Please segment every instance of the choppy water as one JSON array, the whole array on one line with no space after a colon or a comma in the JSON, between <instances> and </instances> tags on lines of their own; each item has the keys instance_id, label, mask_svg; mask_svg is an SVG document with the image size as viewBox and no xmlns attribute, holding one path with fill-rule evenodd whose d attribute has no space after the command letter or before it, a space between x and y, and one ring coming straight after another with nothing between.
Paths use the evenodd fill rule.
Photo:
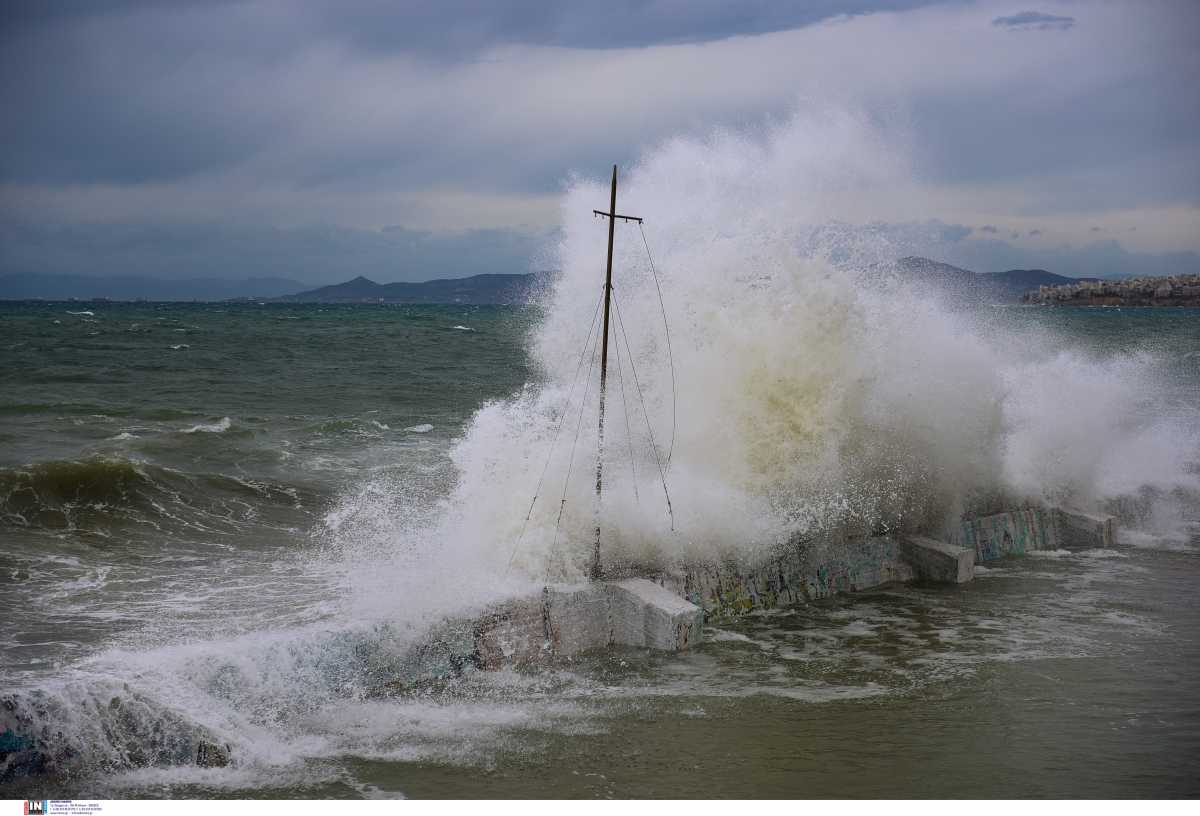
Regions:
<instances>
[{"instance_id":1,"label":"choppy water","mask_svg":"<svg viewBox=\"0 0 1200 816\"><path fill-rule=\"evenodd\" d=\"M479 673L407 694L388 686L403 655L437 622L553 581L582 578L593 548L596 421L595 325L605 236L591 215L608 188L577 178L564 193L556 278L535 309L3 303L0 315L0 700L17 694L49 734L74 751L69 776L2 783L6 794L28 796L855 796L1198 795L1200 612L1200 312L1179 310L967 308L887 276L887 261L913 252L872 229L828 223L828 198L902 190L913 175L890 137L862 117L836 112L795 117L762 135L727 132L663 143L621 178L622 210L647 216L657 280L635 225L618 225L602 515L604 565L673 566L690 559L754 561L793 539L912 529L936 535L960 517L1034 501L1119 513L1123 532L1116 549L992 563L968 587L889 589L725 624L689 654L613 653L528 672ZM144 766L179 721L201 727L233 751L229 768Z\"/></svg>"},{"instance_id":2,"label":"choppy water","mask_svg":"<svg viewBox=\"0 0 1200 816\"><path fill-rule=\"evenodd\" d=\"M90 654L114 640L170 639L197 631L229 633L321 618L337 601L335 569L318 557L329 544L313 533L338 499L369 479L397 478L443 493L449 475L446 447L481 401L509 394L528 376L520 344L529 320L522 314L496 309L369 309L240 305L6 305L0 306L3 362L0 385L0 508L5 546L0 551L5 680Z\"/></svg>"},{"instance_id":3,"label":"choppy water","mask_svg":"<svg viewBox=\"0 0 1200 816\"><path fill-rule=\"evenodd\" d=\"M426 563L412 530L440 514L461 486L462 448L480 404L519 395L544 377L529 360L526 341L540 320L532 309L106 304L5 304L0 307L0 690L50 689L87 717L88 706L127 686L168 705L230 740L237 760L232 768L99 769L68 778L9 782L10 795L214 796L851 796L1196 795L1200 752L1200 609L1200 550L1187 509L1157 528L1146 497L1133 491L1124 507L1146 524L1126 532L1117 550L1053 554L987 566L975 583L958 589L900 587L718 625L704 645L684 656L621 652L530 672L476 676L418 696L378 696L367 677L338 663L356 645L387 654L454 603L415 604L411 572ZM1177 368L1173 386L1143 402L1141 411L1177 420L1200 405L1200 314L1185 311L1009 310L1004 321L1026 333L1052 329L1065 345L1101 362L1134 353ZM490 488L515 506L528 501L527 484ZM399 638L380 632L381 621L408 633ZM84 744L87 725L69 718Z\"/></svg>"}]
</instances>

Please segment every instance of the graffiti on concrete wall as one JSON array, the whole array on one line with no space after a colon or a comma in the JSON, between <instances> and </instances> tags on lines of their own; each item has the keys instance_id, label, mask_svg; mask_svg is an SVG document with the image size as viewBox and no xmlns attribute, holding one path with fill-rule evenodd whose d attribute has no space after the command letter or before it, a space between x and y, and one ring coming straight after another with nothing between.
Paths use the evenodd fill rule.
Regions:
<instances>
[{"instance_id":1,"label":"graffiti on concrete wall","mask_svg":"<svg viewBox=\"0 0 1200 816\"><path fill-rule=\"evenodd\" d=\"M964 520L953 539L953 543L976 552L977 561L985 561L1040 550L1052 550L1058 547L1056 529L1050 511L1041 509L1027 509L1007 512L976 519Z\"/></svg>"},{"instance_id":2,"label":"graffiti on concrete wall","mask_svg":"<svg viewBox=\"0 0 1200 816\"><path fill-rule=\"evenodd\" d=\"M885 536L835 545L825 545L813 550L796 549L774 559L764 567L747 570L728 565L722 567L704 566L687 571L683 590L690 600L714 615L740 614L756 608L775 608L828 597L840 593L858 591L896 581L912 580L912 569L900 556L896 542Z\"/></svg>"}]
</instances>

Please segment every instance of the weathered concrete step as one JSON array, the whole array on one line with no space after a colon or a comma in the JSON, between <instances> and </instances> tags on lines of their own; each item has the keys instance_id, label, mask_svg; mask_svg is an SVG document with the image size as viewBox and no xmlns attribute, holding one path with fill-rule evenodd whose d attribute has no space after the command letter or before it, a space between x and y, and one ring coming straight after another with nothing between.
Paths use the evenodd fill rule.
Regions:
<instances>
[{"instance_id":1,"label":"weathered concrete step","mask_svg":"<svg viewBox=\"0 0 1200 816\"><path fill-rule=\"evenodd\" d=\"M913 568L918 578L922 580L954 584L970 582L975 577L975 552L971 550L948 543L917 535L908 535L900 541L901 555Z\"/></svg>"},{"instance_id":2,"label":"weathered concrete step","mask_svg":"<svg viewBox=\"0 0 1200 816\"><path fill-rule=\"evenodd\" d=\"M540 599L520 599L502 604L483 615L475 625L474 664L488 669L539 662L551 657L567 657L612 645L624 645L671 651L685 649L700 640L703 617L703 609L643 577L613 582L598 582L576 585L552 585L545 588Z\"/></svg>"},{"instance_id":3,"label":"weathered concrete step","mask_svg":"<svg viewBox=\"0 0 1200 816\"><path fill-rule=\"evenodd\" d=\"M610 606L609 612L612 623L611 643L665 651L678 651L700 642L702 635L703 612L699 607L660 585L645 579L637 578L609 584Z\"/></svg>"},{"instance_id":4,"label":"weathered concrete step","mask_svg":"<svg viewBox=\"0 0 1200 816\"><path fill-rule=\"evenodd\" d=\"M1055 508L1054 512L1057 540L1060 546L1067 549L1079 549L1097 547L1110 548L1114 545L1116 521L1113 516L1086 513L1081 511L1062 508Z\"/></svg>"},{"instance_id":5,"label":"weathered concrete step","mask_svg":"<svg viewBox=\"0 0 1200 816\"><path fill-rule=\"evenodd\" d=\"M383 684L380 690L397 691L411 685L458 676L471 667L487 670L534 665L614 645L623 645L670 651L685 649L701 639L704 610L650 580L636 578L619 581L546 586L538 596L513 599L493 606L474 619L451 620L436 629L397 664L395 678Z\"/></svg>"}]
</instances>

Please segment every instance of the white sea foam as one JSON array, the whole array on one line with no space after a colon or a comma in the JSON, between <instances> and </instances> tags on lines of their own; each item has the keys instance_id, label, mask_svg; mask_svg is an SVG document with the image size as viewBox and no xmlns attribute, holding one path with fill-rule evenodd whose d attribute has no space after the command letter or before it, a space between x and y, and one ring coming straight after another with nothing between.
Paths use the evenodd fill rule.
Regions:
<instances>
[{"instance_id":1,"label":"white sea foam","mask_svg":"<svg viewBox=\"0 0 1200 816\"><path fill-rule=\"evenodd\" d=\"M431 424L420 424L412 426L403 429L409 432L418 433L426 433L433 430L434 426Z\"/></svg>"},{"instance_id":2,"label":"white sea foam","mask_svg":"<svg viewBox=\"0 0 1200 816\"><path fill-rule=\"evenodd\" d=\"M207 424L201 423L182 431L189 434L196 433L221 433L229 430L231 426L231 418L225 417L215 423Z\"/></svg>"},{"instance_id":3,"label":"white sea foam","mask_svg":"<svg viewBox=\"0 0 1200 816\"><path fill-rule=\"evenodd\" d=\"M451 328L457 330L473 332L476 330L468 326L460 325L456 325Z\"/></svg>"},{"instance_id":4,"label":"white sea foam","mask_svg":"<svg viewBox=\"0 0 1200 816\"><path fill-rule=\"evenodd\" d=\"M67 311L66 313L70 315L81 316L94 317L95 313L92 311L88 311Z\"/></svg>"},{"instance_id":5,"label":"white sea foam","mask_svg":"<svg viewBox=\"0 0 1200 816\"><path fill-rule=\"evenodd\" d=\"M182 350L191 348L189 344L174 344L170 346L170 350Z\"/></svg>"}]
</instances>

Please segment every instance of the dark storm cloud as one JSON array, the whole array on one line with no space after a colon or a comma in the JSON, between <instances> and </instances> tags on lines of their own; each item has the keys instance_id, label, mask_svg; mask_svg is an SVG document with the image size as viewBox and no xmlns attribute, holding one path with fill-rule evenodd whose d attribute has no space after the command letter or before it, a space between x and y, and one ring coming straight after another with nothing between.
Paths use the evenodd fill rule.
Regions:
<instances>
[{"instance_id":1,"label":"dark storm cloud","mask_svg":"<svg viewBox=\"0 0 1200 816\"><path fill-rule=\"evenodd\" d=\"M181 261L170 240L218 263L200 236L269 266L283 261L255 248L257 240L300 251L296 224L351 229L345 251L363 259L388 248L394 269L404 252L474 252L450 243L378 244L378 225L396 223L465 235L479 226L533 236L555 222L554 198L570 172L631 161L664 139L725 128L762 129L806 100L860 107L898 120L899 153L910 155L926 188L972 202L971 219L1001 224L1016 208L1061 236L1055 213L1200 206L1200 99L1179 78L1200 74L1200 53L1193 47L1200 14L1193 2L1086 6L1069 37L1009 37L1006 30L1074 19L1045 12L1016 13L996 3L835 0L787 3L662 0L548 3L451 0L442 3L141 0L29 1L0 7L0 221L57 223L81 260L106 228L127 240L151 230L166 269ZM0 251L0 262L37 265L35 248L55 259L53 244L20 229ZM968 220L950 207L926 212L865 214L860 219L940 216ZM969 243L967 227L940 237ZM205 232L215 221L227 224L219 237ZM243 226L256 240L235 237Z\"/></svg>"},{"instance_id":2,"label":"dark storm cloud","mask_svg":"<svg viewBox=\"0 0 1200 816\"><path fill-rule=\"evenodd\" d=\"M394 84L373 89L384 99L405 95L414 84L439 82L438 72L478 60L483 51L510 44L599 49L709 40L788 29L833 16L926 5L928 0L821 0L814 2L630 0L614 3L453 0L435 3L354 2L144 2L130 0L84 3L19 1L5 7L0 37L0 102L21 113L0 123L0 178L22 181L138 183L215 172L280 148L303 126L308 84L314 93L362 61L396 57ZM447 151L465 136L460 127L415 120L385 146L346 153L333 143L305 167L288 169L304 183L319 184L332 177L399 174L402 181L421 183L453 173L474 177L502 166L476 144L466 151ZM552 189L563 174L563 165L513 166L503 183L523 179L543 190ZM448 108L471 104L473 100L449 93L442 100ZM514 83L537 83L545 78L534 73L513 77Z\"/></svg>"},{"instance_id":3,"label":"dark storm cloud","mask_svg":"<svg viewBox=\"0 0 1200 816\"><path fill-rule=\"evenodd\" d=\"M392 0L311 0L281 7L293 21L276 39L320 31L364 49L386 52L423 51L445 56L462 54L497 45L518 44L579 48L618 48L704 41L790 29L837 16L904 10L934 4L940 0L644 0L614 0L610 2L523 0L442 0L438 2L396 2ZM12 0L0 15L6 28L129 15L138 12L252 5L244 0L75 0Z\"/></svg>"},{"instance_id":4,"label":"dark storm cloud","mask_svg":"<svg viewBox=\"0 0 1200 816\"><path fill-rule=\"evenodd\" d=\"M1068 30L1077 23L1074 17L1048 14L1032 11L1026 11L1008 16L998 17L993 20L993 25L1016 31L1025 30Z\"/></svg>"}]
</instances>

